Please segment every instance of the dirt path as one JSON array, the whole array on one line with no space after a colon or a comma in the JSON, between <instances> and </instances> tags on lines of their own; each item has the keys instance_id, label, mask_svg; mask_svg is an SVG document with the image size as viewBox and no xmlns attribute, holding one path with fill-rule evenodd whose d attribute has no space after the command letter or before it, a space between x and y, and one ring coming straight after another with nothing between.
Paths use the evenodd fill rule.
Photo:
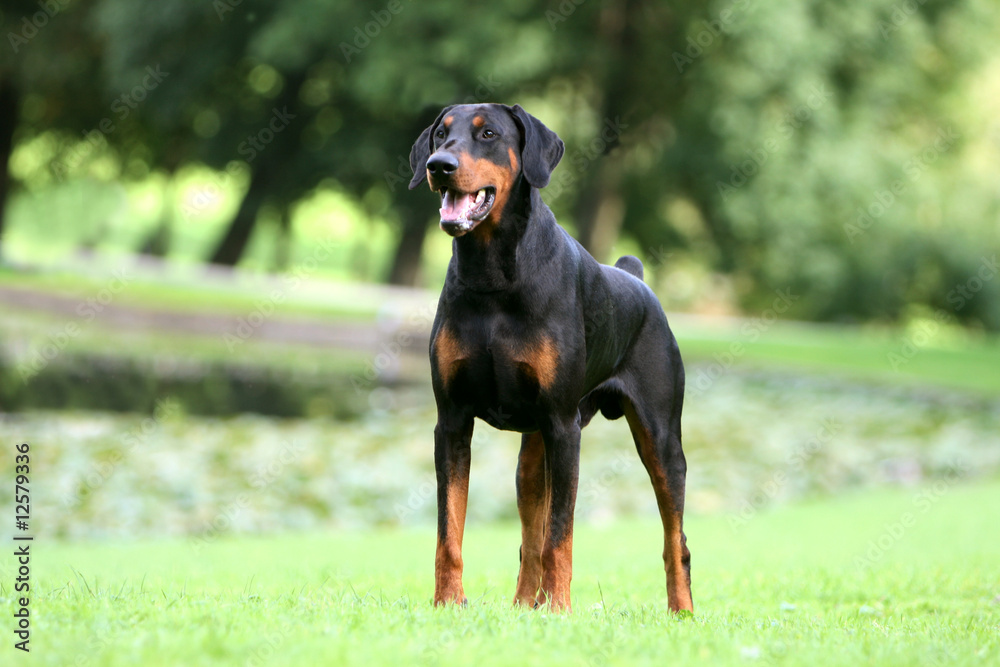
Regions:
<instances>
[{"instance_id":1,"label":"dirt path","mask_svg":"<svg viewBox=\"0 0 1000 667\"><path fill-rule=\"evenodd\" d=\"M253 308L242 314L194 312L164 308L150 308L112 303L103 306L93 321L101 327L121 331L149 332L222 337L228 335L238 335L249 328L255 339L274 343L362 350L376 349L381 341L397 334L398 326L379 327L375 324L296 315L280 315L280 305L268 316ZM87 311L81 314L82 299L42 290L0 285L0 312L9 313L13 311L84 321L87 317ZM409 335L426 338L427 331L412 331Z\"/></svg>"}]
</instances>

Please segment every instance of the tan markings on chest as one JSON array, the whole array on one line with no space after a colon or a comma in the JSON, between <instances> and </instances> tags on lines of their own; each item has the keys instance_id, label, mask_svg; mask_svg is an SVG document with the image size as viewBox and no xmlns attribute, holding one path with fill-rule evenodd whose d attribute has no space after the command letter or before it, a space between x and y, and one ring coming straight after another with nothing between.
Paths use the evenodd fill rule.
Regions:
<instances>
[{"instance_id":1,"label":"tan markings on chest","mask_svg":"<svg viewBox=\"0 0 1000 667\"><path fill-rule=\"evenodd\" d=\"M458 340L452 333L448 327L444 326L439 330L435 340L435 354L438 371L444 385L450 384L461 362L465 357L462 347Z\"/></svg>"},{"instance_id":2,"label":"tan markings on chest","mask_svg":"<svg viewBox=\"0 0 1000 667\"><path fill-rule=\"evenodd\" d=\"M528 374L533 376L542 388L549 389L555 381L559 357L557 348L551 339L547 337L543 337L538 341L523 347L512 355L513 359L520 364Z\"/></svg>"}]
</instances>

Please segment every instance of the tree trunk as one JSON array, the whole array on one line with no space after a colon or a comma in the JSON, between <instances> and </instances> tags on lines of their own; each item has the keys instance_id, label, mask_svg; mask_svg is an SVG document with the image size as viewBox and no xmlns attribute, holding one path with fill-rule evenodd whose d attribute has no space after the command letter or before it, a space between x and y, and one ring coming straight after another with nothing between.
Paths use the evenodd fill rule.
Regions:
<instances>
[{"instance_id":1,"label":"tree trunk","mask_svg":"<svg viewBox=\"0 0 1000 667\"><path fill-rule=\"evenodd\" d=\"M286 172L299 145L303 121L297 121L294 125L274 134L274 140L268 146L266 151L251 168L252 172L250 184L235 217L209 260L210 263L226 266L235 266L241 258L256 224L259 211L271 194L275 195L284 207L292 189ZM305 113L299 109L298 95L305 78L305 72L289 77L279 98L275 100L275 108L284 109L292 107L292 118Z\"/></svg>"},{"instance_id":2,"label":"tree trunk","mask_svg":"<svg viewBox=\"0 0 1000 667\"><path fill-rule=\"evenodd\" d=\"M13 149L13 137L17 124L19 108L19 96L14 84L7 76L0 80L0 258L2 258L6 207L10 187L9 168L9 159Z\"/></svg>"},{"instance_id":3,"label":"tree trunk","mask_svg":"<svg viewBox=\"0 0 1000 667\"><path fill-rule=\"evenodd\" d=\"M605 136L600 136L606 143L604 154L593 157L573 209L579 241L598 261L605 261L620 232L625 213L626 204L621 195L621 188L624 166L617 157L608 153L620 142L621 136L612 136L609 142ZM638 62L636 26L641 3L631 1L613 4L601 14L597 28L598 38L617 56L612 59L612 67L604 73L604 92L600 101L601 117L607 122L619 119L629 121L632 116L635 92L634 75L631 70L633 62ZM602 123L601 132L606 129Z\"/></svg>"},{"instance_id":4,"label":"tree trunk","mask_svg":"<svg viewBox=\"0 0 1000 667\"><path fill-rule=\"evenodd\" d=\"M171 243L175 192L174 179L174 172L170 170L164 189L163 198L159 219L156 226L145 238L139 249L141 254L162 258L168 255Z\"/></svg>"},{"instance_id":5,"label":"tree trunk","mask_svg":"<svg viewBox=\"0 0 1000 667\"><path fill-rule=\"evenodd\" d=\"M278 273L287 271L290 265L292 237L291 228L291 215L290 206L282 205L277 223L278 226L274 250L273 265L273 272Z\"/></svg>"},{"instance_id":6,"label":"tree trunk","mask_svg":"<svg viewBox=\"0 0 1000 667\"><path fill-rule=\"evenodd\" d=\"M210 263L226 266L235 266L241 258L250 238L257 221L258 213L266 200L267 192L266 184L268 180L266 174L267 170L263 166L253 171L248 189L235 216L222 240L216 248L209 261Z\"/></svg>"},{"instance_id":7,"label":"tree trunk","mask_svg":"<svg viewBox=\"0 0 1000 667\"><path fill-rule=\"evenodd\" d=\"M621 195L620 180L620 167L611 156L606 156L593 169L596 174L580 197L575 208L579 242L600 262L613 261L608 256L620 232L625 214L625 203Z\"/></svg>"},{"instance_id":8,"label":"tree trunk","mask_svg":"<svg viewBox=\"0 0 1000 667\"><path fill-rule=\"evenodd\" d=\"M416 285L419 276L420 262L428 225L428 213L415 205L404 205L399 208L402 218L402 228L388 280L390 284L412 286Z\"/></svg>"}]
</instances>

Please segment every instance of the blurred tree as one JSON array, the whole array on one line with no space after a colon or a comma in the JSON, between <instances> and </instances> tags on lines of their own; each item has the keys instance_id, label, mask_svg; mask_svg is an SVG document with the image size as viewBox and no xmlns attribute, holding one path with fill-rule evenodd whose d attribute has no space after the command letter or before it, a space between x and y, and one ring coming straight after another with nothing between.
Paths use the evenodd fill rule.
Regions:
<instances>
[{"instance_id":1,"label":"blurred tree","mask_svg":"<svg viewBox=\"0 0 1000 667\"><path fill-rule=\"evenodd\" d=\"M692 22L686 43L703 45L699 56L686 65L691 88L676 122L680 141L663 155L659 168L673 172L671 180L686 184L678 196L696 203L695 226L715 227L713 220L725 220L731 248L727 253L723 237L713 233L722 269L730 271L745 306L755 310L771 304L776 290L789 289L801 296L792 312L799 317L824 320L897 319L906 316L909 303L941 308L952 283L944 277L970 276L980 259L976 245L988 237L1000 209L996 191L980 188L976 201L948 199L949 172L958 168L966 140L947 104L967 73L976 71L988 56L997 19L986 3L958 0L905 5L888 0L835 3L783 0L754 6L718 3L708 15L717 20L728 5L735 12L727 32L714 36L712 23ZM1000 314L986 297L952 313L961 319L1000 328ZM684 225L668 214L660 220L676 229ZM702 158L706 146L711 160Z\"/></svg>"},{"instance_id":2,"label":"blurred tree","mask_svg":"<svg viewBox=\"0 0 1000 667\"><path fill-rule=\"evenodd\" d=\"M495 7L483 10L479 31L445 31L453 16L450 8L435 4L420 8L395 1L376 9L347 3L295 0L278 5L250 0L237 4L221 1L211 5L183 0L168 0L152 6L121 0L105 0L98 11L99 23L107 39L109 83L121 89L152 63L170 75L162 89L151 92L147 121L162 145L181 149L178 161L197 160L219 170L249 170L249 184L237 213L209 261L230 266L240 260L263 206L270 204L282 210L320 184L332 182L361 200L369 213L395 217L400 230L389 281L411 285L416 279L424 236L431 211L407 189L409 147L442 104L461 101L490 101L501 87L513 91L519 81L497 78L484 63L491 60L483 42L501 43L515 30L517 18ZM427 44L434 44L439 57L427 58Z\"/></svg>"},{"instance_id":3,"label":"blurred tree","mask_svg":"<svg viewBox=\"0 0 1000 667\"><path fill-rule=\"evenodd\" d=\"M8 0L0 9L0 25L4 26L3 45L0 49L0 253L2 247L7 199L15 185L10 178L10 160L15 144L29 141L46 132L54 131L58 134L53 162L43 180L59 179L58 166L64 164L65 152L77 138L96 128L102 112L102 103L97 92L99 84L100 46L85 25L92 6L86 3L39 3L28 0Z\"/></svg>"},{"instance_id":4,"label":"blurred tree","mask_svg":"<svg viewBox=\"0 0 1000 667\"><path fill-rule=\"evenodd\" d=\"M0 74L0 257L2 257L3 245L2 246L5 217L5 206L10 188L9 167L10 156L13 149L13 140L18 121L18 112L20 105L18 91L10 75Z\"/></svg>"},{"instance_id":5,"label":"blurred tree","mask_svg":"<svg viewBox=\"0 0 1000 667\"><path fill-rule=\"evenodd\" d=\"M407 191L409 146L444 104L477 101L520 102L560 132L567 144L566 156L544 196L594 254L604 260L621 233L651 256L650 273L669 268L668 255L726 278L745 309L761 309L782 288L801 295L792 314L816 320L911 317L910 304L947 309L963 320L1000 329L1000 298L966 298L948 303L949 290L976 272L999 209L996 182L972 165L965 118L955 112L953 95L984 62L998 19L986 0L935 0L903 6L893 0L777 0L767 4L743 0L597 3L530 0L459 10L451 3L392 0L372 5L325 0L244 0L70 3L32 32L27 25L38 10L35 2L16 0L4 4L4 24L23 39L0 64L0 149L48 135L58 139L51 175L77 162L81 133L110 147L126 178L137 163L169 172L199 162L246 188L237 211L209 259L218 264L238 263L264 210L277 210L283 235L289 234L288 206L318 188L334 188L352 196L369 216L395 221L397 243L387 280L405 285L416 282L424 239L433 215L425 193ZM998 280L982 287L984 297L1000 293ZM996 164L977 152L976 164Z\"/></svg>"}]
</instances>

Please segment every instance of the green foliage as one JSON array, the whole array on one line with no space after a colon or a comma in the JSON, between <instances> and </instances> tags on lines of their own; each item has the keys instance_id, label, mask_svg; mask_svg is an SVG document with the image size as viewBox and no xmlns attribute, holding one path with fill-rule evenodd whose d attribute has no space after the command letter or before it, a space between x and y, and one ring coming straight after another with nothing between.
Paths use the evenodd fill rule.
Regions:
<instances>
[{"instance_id":1,"label":"green foliage","mask_svg":"<svg viewBox=\"0 0 1000 667\"><path fill-rule=\"evenodd\" d=\"M153 4L105 0L69 4L3 67L23 91L12 173L36 197L46 197L54 181L78 178L146 182L204 164L214 170L205 183L182 194L142 236L163 239L220 234L221 215L233 217L252 242L234 241L237 258L245 247L278 246L264 266L284 266L289 206L320 193L339 192L355 201L357 224L387 225L397 246L388 272L398 283L414 281L434 203L427 191L407 191L409 145L442 105L468 101L520 102L561 133L568 152L545 195L561 218L599 258L612 261L615 244L644 256L663 294L693 283L697 308L719 284L728 302L753 313L783 288L804 296L786 316L811 320L904 322L938 312L963 325L1000 330L1000 282L985 279L973 295L957 298L955 290L975 279L1000 245L995 222L1000 212L996 124L1000 86L993 37L999 24L995 5L984 0L759 2L736 0L702 3L494 3L463 14L444 2L367 4L301 0L287 2L170 0ZM87 242L62 223L18 219L18 226L41 224L74 243ZM30 12L34 4L20 1L3 10L7 25ZM240 202L220 212L217 200Z\"/></svg>"},{"instance_id":2,"label":"green foliage","mask_svg":"<svg viewBox=\"0 0 1000 667\"><path fill-rule=\"evenodd\" d=\"M986 124L957 110L949 101L977 86L976 66L983 61L989 41L982 27L995 19L983 3L931 3L903 14L900 4L888 0L876 3L758 3L736 12L731 35L716 39L691 67L692 98L682 111L677 161L699 174L697 189L678 194L705 202L700 210L707 225L716 217L732 239L731 259L734 278L745 305L752 309L769 300L775 289L789 289L804 295L793 316L809 319L906 320L912 303L938 309L961 321L996 329L1000 324L1000 283L987 280L981 294L958 305L951 291L977 274L999 245L994 222L1000 210L992 177L974 171L970 154ZM699 141L713 145L711 164L698 163ZM696 25L688 34L698 37L706 28ZM715 193L697 192L711 186Z\"/></svg>"},{"instance_id":3,"label":"green foliage","mask_svg":"<svg viewBox=\"0 0 1000 667\"><path fill-rule=\"evenodd\" d=\"M74 406L83 386L106 401L147 401L144 414L26 410L16 420L0 421L0 438L45 443L46 482L34 492L41 535L81 538L187 535L207 544L236 533L265 531L284 524L303 530L333 525L346 527L433 525L437 513L432 450L435 415L427 387L378 388L329 374L269 373L254 368L206 369L178 363L154 394L149 377L105 365L114 386L103 386L100 377L81 376L60 389L46 375L32 380L31 389L62 405ZM683 435L688 468L688 512L722 514L737 537L750 530L756 519L787 503L897 484L939 484L948 489L964 480L994 477L1000 469L998 400L959 393L868 384L781 373L729 371L719 375L713 364L689 364ZM584 430L576 517L582 522L620 521L634 515L656 517L655 497L624 421L598 419ZM473 440L469 517L473 524L517 519L514 484L519 435L478 424ZM225 416L237 399L245 410L312 418L276 419L257 415ZM353 420L334 419L349 411L361 414ZM155 364L170 369L169 358L157 358Z\"/></svg>"}]
</instances>

